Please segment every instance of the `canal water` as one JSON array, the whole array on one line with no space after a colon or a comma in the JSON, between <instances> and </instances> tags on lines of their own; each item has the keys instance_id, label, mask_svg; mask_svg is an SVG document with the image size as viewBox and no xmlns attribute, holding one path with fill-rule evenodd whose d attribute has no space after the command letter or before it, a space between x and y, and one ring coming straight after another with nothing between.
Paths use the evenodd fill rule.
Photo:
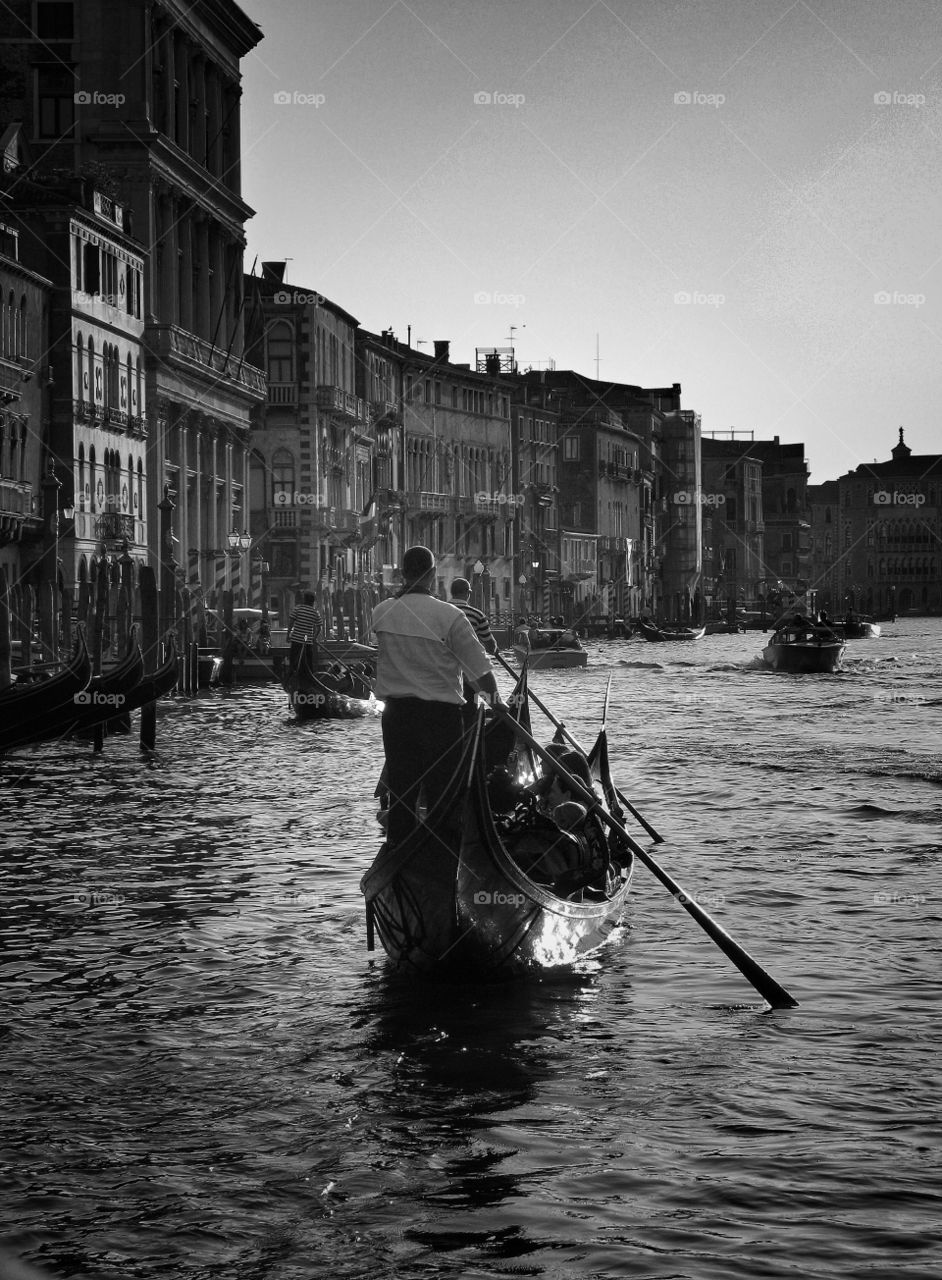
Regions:
<instances>
[{"instance_id":1,"label":"canal water","mask_svg":"<svg viewBox=\"0 0 942 1280\"><path fill-rule=\"evenodd\" d=\"M275 688L211 694L162 706L157 755L143 760L134 741L113 739L97 759L84 747L36 747L0 762L3 1032L0 1041L0 1240L53 1276L122 1280L308 1280L312 1277L648 1277L667 1280L839 1277L936 1280L942 1272L938 1043L942 889L942 619L904 619L875 640L850 642L841 674L791 677L761 668L761 632L661 647L637 641L592 645L586 671L535 673L532 686L588 746L612 676L609 721L617 781L665 838L655 855L798 999L800 1008L772 1013L667 892L639 867L625 924L601 953L567 976L494 988L439 989L395 978L380 955L367 954L359 879L379 844L372 793L382 758L378 718L296 726Z\"/></svg>"}]
</instances>

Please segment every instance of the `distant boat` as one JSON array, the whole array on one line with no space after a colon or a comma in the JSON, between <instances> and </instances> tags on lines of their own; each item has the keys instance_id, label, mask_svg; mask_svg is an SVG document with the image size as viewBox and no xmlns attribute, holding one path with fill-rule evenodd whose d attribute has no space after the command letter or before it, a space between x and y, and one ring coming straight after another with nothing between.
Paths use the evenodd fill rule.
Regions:
<instances>
[{"instance_id":1,"label":"distant boat","mask_svg":"<svg viewBox=\"0 0 942 1280\"><path fill-rule=\"evenodd\" d=\"M641 633L646 640L654 642L691 641L701 639L706 633L706 626L696 627L656 626L645 618L639 618L638 625Z\"/></svg>"},{"instance_id":2,"label":"distant boat","mask_svg":"<svg viewBox=\"0 0 942 1280\"><path fill-rule=\"evenodd\" d=\"M838 669L844 652L844 641L828 629L791 622L776 630L762 654L764 660L773 670L797 673L832 673Z\"/></svg>"},{"instance_id":3,"label":"distant boat","mask_svg":"<svg viewBox=\"0 0 942 1280\"><path fill-rule=\"evenodd\" d=\"M879 638L881 634L881 627L876 623L868 619L860 618L855 618L845 622L830 624L835 632L847 639L866 639Z\"/></svg>"},{"instance_id":4,"label":"distant boat","mask_svg":"<svg viewBox=\"0 0 942 1280\"><path fill-rule=\"evenodd\" d=\"M530 668L563 668L586 667L588 655L573 631L560 628L521 627L516 630L512 649L520 663L527 661Z\"/></svg>"}]
</instances>

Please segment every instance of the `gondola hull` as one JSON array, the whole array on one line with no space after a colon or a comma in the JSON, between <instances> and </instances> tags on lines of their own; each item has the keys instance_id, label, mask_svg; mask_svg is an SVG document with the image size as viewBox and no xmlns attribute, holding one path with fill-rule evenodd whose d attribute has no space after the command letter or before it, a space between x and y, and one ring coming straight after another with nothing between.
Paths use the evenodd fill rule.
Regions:
<instances>
[{"instance_id":1,"label":"gondola hull","mask_svg":"<svg viewBox=\"0 0 942 1280\"><path fill-rule=\"evenodd\" d=\"M372 684L362 675L349 667L338 676L315 669L312 648L305 647L296 676L286 676L282 684L288 694L290 706L299 720L358 718L375 713L378 705L372 695Z\"/></svg>"},{"instance_id":2,"label":"gondola hull","mask_svg":"<svg viewBox=\"0 0 942 1280\"><path fill-rule=\"evenodd\" d=\"M91 678L91 663L85 640L84 629L78 631L74 656L62 672L47 680L5 690L0 698L0 752L13 749L33 742L67 733L76 716L77 700L85 691Z\"/></svg>"},{"instance_id":3,"label":"gondola hull","mask_svg":"<svg viewBox=\"0 0 942 1280\"><path fill-rule=\"evenodd\" d=\"M483 766L478 752L461 805L451 802L456 837L443 848L441 825L436 836L423 826L393 853L385 845L361 883L382 947L397 967L429 977L459 982L519 977L567 967L599 948L620 922L628 895L632 863L630 855L610 878L606 891L585 889L579 901L559 896L523 872L506 849L489 808ZM610 779L603 779L606 796L613 796Z\"/></svg>"}]
</instances>

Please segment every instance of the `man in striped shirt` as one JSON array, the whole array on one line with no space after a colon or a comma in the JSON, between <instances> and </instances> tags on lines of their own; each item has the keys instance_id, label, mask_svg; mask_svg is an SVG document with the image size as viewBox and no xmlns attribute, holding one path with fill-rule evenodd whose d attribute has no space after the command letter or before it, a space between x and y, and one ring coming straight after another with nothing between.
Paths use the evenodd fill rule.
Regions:
<instances>
[{"instance_id":1,"label":"man in striped shirt","mask_svg":"<svg viewBox=\"0 0 942 1280\"><path fill-rule=\"evenodd\" d=\"M289 644L289 674L296 674L305 643L315 640L321 630L322 622L321 617L315 606L316 595L311 591L305 591L303 595L303 602L296 605L289 622L288 638Z\"/></svg>"},{"instance_id":2,"label":"man in striped shirt","mask_svg":"<svg viewBox=\"0 0 942 1280\"><path fill-rule=\"evenodd\" d=\"M471 585L469 581L463 578L457 578L452 581L450 589L451 603L466 614L478 639L487 652L492 655L497 652L497 643L491 631L487 617L483 612L470 603Z\"/></svg>"},{"instance_id":3,"label":"man in striped shirt","mask_svg":"<svg viewBox=\"0 0 942 1280\"><path fill-rule=\"evenodd\" d=\"M491 655L497 652L497 643L491 631L486 615L470 603L471 585L467 579L457 578L452 581L450 589L451 604L461 610L467 617L477 638L487 653ZM476 703L475 690L465 677L463 684L465 702L464 712L467 723L472 723L476 712Z\"/></svg>"}]
</instances>

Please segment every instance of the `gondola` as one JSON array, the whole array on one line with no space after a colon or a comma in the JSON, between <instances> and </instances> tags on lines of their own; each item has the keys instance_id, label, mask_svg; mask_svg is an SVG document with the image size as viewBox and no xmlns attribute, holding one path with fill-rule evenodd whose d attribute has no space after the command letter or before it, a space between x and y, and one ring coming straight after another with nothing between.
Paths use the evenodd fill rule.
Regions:
<instances>
[{"instance_id":1,"label":"gondola","mask_svg":"<svg viewBox=\"0 0 942 1280\"><path fill-rule=\"evenodd\" d=\"M100 721L126 716L128 696L144 676L143 654L137 641L135 627L132 632L125 658L111 669L93 677L86 689L76 696L73 723L64 731L77 733L94 728Z\"/></svg>"},{"instance_id":2,"label":"gondola","mask_svg":"<svg viewBox=\"0 0 942 1280\"><path fill-rule=\"evenodd\" d=\"M294 679L289 675L283 679L283 686L288 694L290 705L299 720L356 718L375 713L377 704L372 695L374 685L364 670L355 670L348 666L338 670L315 670L313 646L306 645L302 653L297 675Z\"/></svg>"},{"instance_id":3,"label":"gondola","mask_svg":"<svg viewBox=\"0 0 942 1280\"><path fill-rule=\"evenodd\" d=\"M451 791L405 843L391 852L385 844L361 881L370 919L388 956L398 968L445 980L472 981L514 977L567 967L602 945L618 924L626 902L633 863L632 853L617 837L608 838L608 866L580 884L551 873L542 858L534 858L532 847L524 860L516 817L493 807L487 772L502 756L519 783L539 777L540 766L528 750L495 750L489 735L503 725L488 725L481 709ZM614 817L622 817L610 775L604 726L587 760L597 793ZM457 807L461 825L450 857L433 831ZM519 713L522 722L526 709L525 695Z\"/></svg>"},{"instance_id":4,"label":"gondola","mask_svg":"<svg viewBox=\"0 0 942 1280\"><path fill-rule=\"evenodd\" d=\"M143 676L139 682L130 692L122 709L128 712L141 708L169 694L179 684L178 656L175 633L170 632L167 637L164 661L151 673Z\"/></svg>"},{"instance_id":5,"label":"gondola","mask_svg":"<svg viewBox=\"0 0 942 1280\"><path fill-rule=\"evenodd\" d=\"M141 661L137 681L123 692L123 700L117 708L100 703L101 711L96 715L94 708L86 706L86 717L75 730L77 736L88 736L103 719L106 723L106 728L110 730L117 717L125 718L135 711L169 694L179 682L178 657L175 634L170 632L167 639L164 659L154 671L143 675L143 662Z\"/></svg>"},{"instance_id":6,"label":"gondola","mask_svg":"<svg viewBox=\"0 0 942 1280\"><path fill-rule=\"evenodd\" d=\"M646 618L639 618L638 627L645 640L652 642L693 641L703 638L706 633L706 627L679 627L669 626L657 627Z\"/></svg>"},{"instance_id":7,"label":"gondola","mask_svg":"<svg viewBox=\"0 0 942 1280\"><path fill-rule=\"evenodd\" d=\"M773 670L795 673L833 673L839 668L845 647L842 639L826 628L793 622L778 627L763 651L763 659Z\"/></svg>"},{"instance_id":8,"label":"gondola","mask_svg":"<svg viewBox=\"0 0 942 1280\"><path fill-rule=\"evenodd\" d=\"M98 725L123 719L133 711L169 693L178 682L178 660L175 640L171 633L164 662L152 673L145 675L139 646L133 642L126 657L110 671L90 679L67 702L63 701L41 721L22 725L16 733L2 721L3 709L0 704L0 750L10 750L35 743L70 737L88 738Z\"/></svg>"},{"instance_id":9,"label":"gondola","mask_svg":"<svg viewBox=\"0 0 942 1280\"><path fill-rule=\"evenodd\" d=\"M0 693L0 752L62 732L74 717L77 697L85 691L91 678L91 666L84 631L80 626L77 633L73 657L63 671L44 680L26 684L21 688L16 685Z\"/></svg>"}]
</instances>

